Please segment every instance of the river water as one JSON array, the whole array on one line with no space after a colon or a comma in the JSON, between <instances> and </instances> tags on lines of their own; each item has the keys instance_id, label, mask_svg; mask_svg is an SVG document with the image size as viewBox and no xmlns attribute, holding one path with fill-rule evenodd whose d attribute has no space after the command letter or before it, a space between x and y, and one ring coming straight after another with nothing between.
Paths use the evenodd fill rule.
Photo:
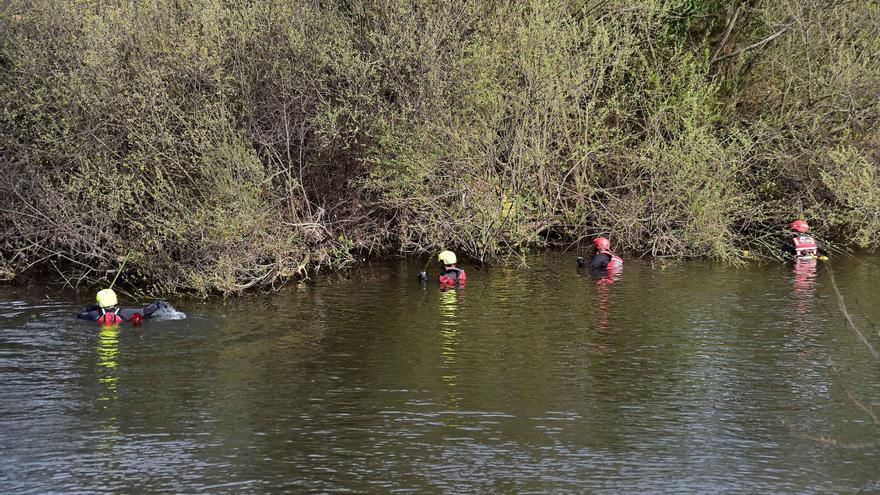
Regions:
<instances>
[{"instance_id":1,"label":"river water","mask_svg":"<svg viewBox=\"0 0 880 495\"><path fill-rule=\"evenodd\" d=\"M468 287L446 292L416 282L419 261L373 263L351 273L333 274L276 293L223 301L170 301L187 319L146 320L141 327L100 328L73 316L93 295L59 292L49 286L0 289L0 493L644 493L880 493L880 365L844 319L833 287L838 287L855 326L879 349L880 258L847 256L814 266L771 265L732 267L703 262L669 263L629 260L619 279L598 279L576 272L574 255L550 253L529 259L529 269L468 269Z\"/></svg>"}]
</instances>

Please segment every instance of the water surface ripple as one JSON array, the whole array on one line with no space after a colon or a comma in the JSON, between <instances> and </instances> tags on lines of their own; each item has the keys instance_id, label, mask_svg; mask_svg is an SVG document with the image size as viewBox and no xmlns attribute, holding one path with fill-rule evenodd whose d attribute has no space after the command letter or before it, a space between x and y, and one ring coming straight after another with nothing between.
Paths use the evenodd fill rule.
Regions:
<instances>
[{"instance_id":1,"label":"water surface ripple","mask_svg":"<svg viewBox=\"0 0 880 495\"><path fill-rule=\"evenodd\" d=\"M845 324L826 265L799 268L781 264L737 268L701 262L667 263L628 260L621 278L609 282L576 272L573 254L546 254L530 260L530 269L468 269L469 287L448 293L415 281L421 262L374 263L352 273L327 275L310 284L224 302L172 301L188 319L145 322L141 327L102 328L74 319L75 312L91 295L55 292L48 287L0 288L0 493L549 493L880 493L880 366ZM875 347L880 347L880 294L875 289L880 259L865 257L834 260L830 266L855 322Z\"/></svg>"}]
</instances>

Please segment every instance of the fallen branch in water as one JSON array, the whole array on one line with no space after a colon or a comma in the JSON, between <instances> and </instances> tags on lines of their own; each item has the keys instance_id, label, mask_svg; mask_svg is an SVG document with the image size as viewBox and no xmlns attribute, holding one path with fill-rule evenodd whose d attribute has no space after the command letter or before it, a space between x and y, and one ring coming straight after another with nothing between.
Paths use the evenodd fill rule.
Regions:
<instances>
[{"instance_id":1,"label":"fallen branch in water","mask_svg":"<svg viewBox=\"0 0 880 495\"><path fill-rule=\"evenodd\" d=\"M867 347L874 358L880 361L880 353L874 348L857 327L852 317L848 311L843 297L835 281L834 275L830 265L826 264L827 269L830 277L832 287L838 300L839 307L850 327L861 342Z\"/></svg>"},{"instance_id":2,"label":"fallen branch in water","mask_svg":"<svg viewBox=\"0 0 880 495\"><path fill-rule=\"evenodd\" d=\"M849 399L854 405L866 413L873 421L874 425L880 427L880 416L874 413L873 409L859 400L853 392L847 385L845 381L832 375L832 379L842 388ZM829 365L835 374L838 375L842 372L835 364L829 356L828 361Z\"/></svg>"},{"instance_id":3,"label":"fallen branch in water","mask_svg":"<svg viewBox=\"0 0 880 495\"><path fill-rule=\"evenodd\" d=\"M861 450L875 447L880 445L880 440L875 440L860 442L845 442L826 434L816 435L798 431L790 425L787 421L783 420L782 423L788 427L793 433L799 436L824 445L830 445L846 449L857 450ZM832 371L831 378L837 386L841 388L851 403L866 414L872 419L874 426L880 427L880 417L873 410L871 406L867 405L857 397L855 393L850 389L846 381L840 377L841 370L830 357L827 358L829 366Z\"/></svg>"},{"instance_id":4,"label":"fallen branch in water","mask_svg":"<svg viewBox=\"0 0 880 495\"><path fill-rule=\"evenodd\" d=\"M852 450L859 450L871 448L880 445L880 441L860 442L843 442L841 441L826 435L820 435L818 436L806 434L800 435L804 438L815 441L821 444L834 446Z\"/></svg>"}]
</instances>

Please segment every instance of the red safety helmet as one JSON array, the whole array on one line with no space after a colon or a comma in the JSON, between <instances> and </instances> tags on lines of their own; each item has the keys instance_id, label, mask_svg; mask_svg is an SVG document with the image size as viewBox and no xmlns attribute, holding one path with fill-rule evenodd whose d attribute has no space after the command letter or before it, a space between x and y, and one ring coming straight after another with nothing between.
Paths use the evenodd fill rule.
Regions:
<instances>
[{"instance_id":1,"label":"red safety helmet","mask_svg":"<svg viewBox=\"0 0 880 495\"><path fill-rule=\"evenodd\" d=\"M809 226L806 221L799 219L790 223L790 228L797 232L804 233L809 230Z\"/></svg>"},{"instance_id":2,"label":"red safety helmet","mask_svg":"<svg viewBox=\"0 0 880 495\"><path fill-rule=\"evenodd\" d=\"M593 244L596 249L601 250L606 250L610 248L610 242L608 238L602 237L598 237L593 240Z\"/></svg>"}]
</instances>

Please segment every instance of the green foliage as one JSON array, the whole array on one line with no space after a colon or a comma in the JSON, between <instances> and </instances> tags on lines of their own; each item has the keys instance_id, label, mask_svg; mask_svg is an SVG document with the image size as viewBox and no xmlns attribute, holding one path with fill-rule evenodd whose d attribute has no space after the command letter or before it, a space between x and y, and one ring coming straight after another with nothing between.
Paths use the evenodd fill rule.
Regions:
<instances>
[{"instance_id":1,"label":"green foliage","mask_svg":"<svg viewBox=\"0 0 880 495\"><path fill-rule=\"evenodd\" d=\"M515 2L433 2L430 7L406 0L222 2L215 0L135 2L84 2L76 0L13 0L0 7L0 186L1 271L7 274L50 263L71 281L98 282L129 254L128 279L149 291L234 292L302 276L322 265L348 264L356 251L422 253L450 246L477 260L492 261L555 241L573 242L598 234L610 235L617 249L657 256L705 256L734 261L741 245L759 243L794 215L808 214L822 232L873 249L879 234L877 163L880 42L875 32L880 13L874 4L809 2L619 1L582 4L558 0Z\"/></svg>"},{"instance_id":2,"label":"green foliage","mask_svg":"<svg viewBox=\"0 0 880 495\"><path fill-rule=\"evenodd\" d=\"M822 182L832 195L832 202L839 207L831 209L830 221L852 233L852 241L861 248L876 248L880 239L880 184L880 174L877 164L879 150L875 148L873 156L865 153L862 147L850 144L829 150L828 165L820 171Z\"/></svg>"}]
</instances>

